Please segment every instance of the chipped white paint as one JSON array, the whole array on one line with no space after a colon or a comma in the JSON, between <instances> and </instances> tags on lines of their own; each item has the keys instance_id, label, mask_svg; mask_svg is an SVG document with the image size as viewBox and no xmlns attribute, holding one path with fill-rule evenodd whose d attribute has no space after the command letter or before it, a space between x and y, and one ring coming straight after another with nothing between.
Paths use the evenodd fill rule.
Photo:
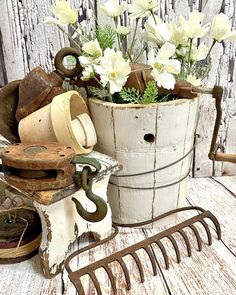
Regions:
<instances>
[{"instance_id":1,"label":"chipped white paint","mask_svg":"<svg viewBox=\"0 0 236 295\"><path fill-rule=\"evenodd\" d=\"M89 99L89 106L93 122L97 133L98 142L96 149L100 152L108 155L116 159L122 167L117 176L144 173L151 170L150 173L128 177L120 177L112 176L108 188L108 195L113 215L113 221L120 223L134 223L148 220L170 210L175 209L181 205L185 199L187 194L187 177L190 171L192 155L192 152L185 158L165 169L154 172L152 171L168 165L180 159L185 155L189 153L193 146L195 128L196 128L198 108L198 98L192 100L184 99L165 103L145 105L119 105L112 103L107 103L97 99ZM124 188L128 186L138 188L138 189ZM164 219L165 224L172 221ZM153 187L163 187L158 189L153 189Z\"/></svg>"},{"instance_id":2,"label":"chipped white paint","mask_svg":"<svg viewBox=\"0 0 236 295\"><path fill-rule=\"evenodd\" d=\"M74 194L55 203L47 206L34 202L34 206L39 214L42 222L42 239L40 247L40 254L43 265L43 272L46 277L52 276L61 271L61 267L63 267L65 256L68 250L69 245L85 232L93 232L100 238L104 238L111 234L112 224L110 205L108 203L108 212L105 218L99 222L91 223L84 220L78 213L74 203L71 199L73 197L80 201L83 207L90 212L96 211L95 205L87 199L84 191L80 190ZM107 201L107 197L106 193L109 176L107 176L93 185L93 192Z\"/></svg>"},{"instance_id":3,"label":"chipped white paint","mask_svg":"<svg viewBox=\"0 0 236 295\"><path fill-rule=\"evenodd\" d=\"M78 189L75 193L69 195L64 193L63 189L60 191L53 191L52 194L61 193L63 196L53 203L48 205L43 205L43 204L36 201L33 202L34 196L30 193L23 192L14 188L9 187L6 182L3 175L0 172L0 187L3 193L5 189L5 195L11 197L20 194L24 199L24 204L32 208L32 207L36 209L40 217L42 226L42 240L40 246L40 252L42 269L44 274L47 278L51 277L58 273L63 269L65 257L70 245L80 236L84 233L93 232L97 238L102 239L111 234L112 226L112 221L110 205L107 203L108 211L104 219L99 222L88 222L81 217L78 213L75 205L71 198L73 197L77 199L88 212L94 212L96 209L95 205L86 197L85 193L82 189ZM101 170L94 180L92 191L96 195L102 198L107 202L107 186L111 173L115 172L118 169L117 162L105 155L93 151L89 156L97 159L101 165ZM47 192L42 192L43 194Z\"/></svg>"},{"instance_id":4,"label":"chipped white paint","mask_svg":"<svg viewBox=\"0 0 236 295\"><path fill-rule=\"evenodd\" d=\"M29 1L1 0L1 15L5 16L0 18L0 28L3 42L2 45L3 56L0 55L1 62L0 64L4 62L4 74L1 79L0 84L4 82L6 77L9 81L21 78L33 68L38 65L42 66L46 70L51 70L56 52L62 47L69 44L68 40L54 25L43 25L44 16L50 15L49 7L54 1L39 0ZM224 101L224 110L222 122L222 126L218 141L222 143L229 150L236 153L236 148L234 144L234 126L230 121L235 119L235 108L236 100L235 96L236 82L235 75L236 67L234 66L235 60L236 44L224 43L216 46L212 53L212 68L206 85L211 87L216 83L221 85L227 87L229 95ZM226 13L230 18L232 26L236 28L236 20L235 16L236 2L233 0L185 0L159 0L158 12L163 19L177 19L181 14L187 17L192 10L197 9L206 13L206 22L211 20L213 16L220 11ZM196 147L194 171L194 176L201 176L212 175L212 163L208 158L208 151L211 138L211 131L214 123L214 104L211 98L201 100L201 108L196 140ZM90 19L89 1L81 0L69 0L73 7L79 7L79 15ZM235 174L235 169L231 166L224 166L217 164L217 174L220 174L226 170L228 174ZM98 10L100 6L106 0L99 0L91 2L97 4L98 16L98 21L105 19Z\"/></svg>"},{"instance_id":5,"label":"chipped white paint","mask_svg":"<svg viewBox=\"0 0 236 295\"><path fill-rule=\"evenodd\" d=\"M133 259L129 256L124 258L130 274L132 287L131 292L127 290L122 269L116 262L109 265L115 277L118 294L127 295L154 295L159 294L166 295L170 294L179 295L235 295L236 283L236 267L235 248L236 243L235 228L235 221L236 199L226 191L224 187L208 178L204 179L190 179L190 192L189 199L193 205L199 205L215 214L221 223L224 244L216 239L216 235L212 227L210 228L214 243L210 247L203 243L203 250L198 253L196 239L190 230L186 229L186 233L189 237L192 251L192 258L187 257L187 251L184 243L176 233L174 237L177 241L181 254L181 263L177 265L173 245L166 239L162 240L170 260L170 268L165 271L162 254L158 248L153 246L154 251L159 264L157 271L157 276L153 277L151 263L143 249L137 253L144 268L145 282L141 284L137 267ZM9 295L19 295L26 294L39 295L43 294L48 295L54 294L61 295L75 295L76 291L69 279L65 268L62 274L50 280L46 279L42 276L39 255L22 263L11 265L0 265L0 294ZM72 260L72 269L76 270L105 257L130 245L158 232L158 230L121 229L120 235L110 242L82 254L77 258ZM102 268L95 272L101 287L103 295L109 295L113 294L108 278ZM92 281L86 276L81 279L86 295L96 295ZM216 178L235 193L236 183L236 177ZM80 237L79 242L80 249L89 244L89 235ZM70 254L78 249L78 242L71 245ZM200 234L204 241L206 241L206 234L201 232L201 226L199 226ZM182 218L190 218L189 214L184 212Z\"/></svg>"}]
</instances>

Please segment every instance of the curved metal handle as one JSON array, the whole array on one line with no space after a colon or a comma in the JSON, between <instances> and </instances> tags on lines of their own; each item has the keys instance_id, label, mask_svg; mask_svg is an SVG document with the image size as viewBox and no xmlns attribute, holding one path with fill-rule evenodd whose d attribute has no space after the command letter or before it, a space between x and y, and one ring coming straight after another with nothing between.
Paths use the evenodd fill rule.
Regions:
<instances>
[{"instance_id":1,"label":"curved metal handle","mask_svg":"<svg viewBox=\"0 0 236 295\"><path fill-rule=\"evenodd\" d=\"M90 222L98 222L104 219L107 214L108 209L106 201L100 197L94 194L92 190L93 178L97 175L101 168L101 166L99 162L93 158L91 158L84 156L79 156L77 155L72 161L73 164L88 164L84 166L82 172L75 172L74 177L74 182L78 185L84 190L86 195L88 199L94 203L96 207L96 212L89 212L83 208L81 204L76 198L72 197L72 201L75 203L78 214L84 219ZM94 167L96 171L92 171L90 166Z\"/></svg>"},{"instance_id":2,"label":"curved metal handle","mask_svg":"<svg viewBox=\"0 0 236 295\"><path fill-rule=\"evenodd\" d=\"M71 78L73 78L77 76L82 72L83 68L82 68L78 59L78 58L81 54L82 53L78 50L73 48L68 47L64 47L66 48L63 48L56 54L54 62L55 67L57 72L64 77ZM63 59L67 56L71 56L75 57L76 61L76 64L74 68L72 69L67 69L63 64Z\"/></svg>"},{"instance_id":3,"label":"curved metal handle","mask_svg":"<svg viewBox=\"0 0 236 295\"><path fill-rule=\"evenodd\" d=\"M209 155L208 155L211 160L216 161L223 161L227 162L234 163L236 164L236 154L226 154L221 152L217 152L217 145L216 143L219 130L222 117L222 107L221 107L223 95L223 87L219 86L214 86L213 90L212 95L215 98L216 116L215 124L212 138L210 150Z\"/></svg>"}]
</instances>

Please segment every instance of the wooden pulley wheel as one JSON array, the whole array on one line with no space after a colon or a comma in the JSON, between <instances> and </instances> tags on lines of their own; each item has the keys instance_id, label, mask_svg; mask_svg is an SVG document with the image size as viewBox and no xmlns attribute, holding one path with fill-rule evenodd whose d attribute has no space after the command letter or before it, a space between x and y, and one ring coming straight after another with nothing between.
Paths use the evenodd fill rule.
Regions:
<instances>
[{"instance_id":1,"label":"wooden pulley wheel","mask_svg":"<svg viewBox=\"0 0 236 295\"><path fill-rule=\"evenodd\" d=\"M38 251L40 245L42 228L40 219L36 211L25 209L13 209L8 212L0 212L0 264L4 264L21 262L34 256Z\"/></svg>"},{"instance_id":2,"label":"wooden pulley wheel","mask_svg":"<svg viewBox=\"0 0 236 295\"><path fill-rule=\"evenodd\" d=\"M73 164L71 164L71 160L73 159L75 154L73 148L55 142L47 143L44 142L40 143L21 143L12 145L2 150L2 162L5 179L9 184L22 190L39 191L63 188L73 183L72 175L73 175L75 169Z\"/></svg>"}]
</instances>

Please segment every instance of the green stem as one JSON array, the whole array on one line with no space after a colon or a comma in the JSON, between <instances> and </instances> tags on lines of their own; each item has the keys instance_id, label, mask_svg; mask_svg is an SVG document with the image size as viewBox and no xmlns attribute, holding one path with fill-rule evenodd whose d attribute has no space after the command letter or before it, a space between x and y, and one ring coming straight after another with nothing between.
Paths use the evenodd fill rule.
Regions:
<instances>
[{"instance_id":1,"label":"green stem","mask_svg":"<svg viewBox=\"0 0 236 295\"><path fill-rule=\"evenodd\" d=\"M156 25L157 25L157 21L156 20L155 15L151 9L151 14L153 18Z\"/></svg>"},{"instance_id":2,"label":"green stem","mask_svg":"<svg viewBox=\"0 0 236 295\"><path fill-rule=\"evenodd\" d=\"M188 58L188 70L187 74L189 75L191 72L192 65L191 60L191 54L193 42L193 41L192 37L190 40L190 44Z\"/></svg>"},{"instance_id":3,"label":"green stem","mask_svg":"<svg viewBox=\"0 0 236 295\"><path fill-rule=\"evenodd\" d=\"M140 57L147 48L147 46L144 46L140 51L135 58L133 62L137 62Z\"/></svg>"},{"instance_id":4,"label":"green stem","mask_svg":"<svg viewBox=\"0 0 236 295\"><path fill-rule=\"evenodd\" d=\"M82 34L83 35L79 34L79 33L75 27L71 24L70 25L71 27L74 31L75 32L82 38L86 41L88 42L92 40L90 40L86 37L85 36L85 33L82 29L81 27L81 30L84 34L84 35Z\"/></svg>"},{"instance_id":5,"label":"green stem","mask_svg":"<svg viewBox=\"0 0 236 295\"><path fill-rule=\"evenodd\" d=\"M131 57L132 55L132 53L135 42L137 31L139 19L138 17L136 20L135 28L131 44L129 50Z\"/></svg>"},{"instance_id":6,"label":"green stem","mask_svg":"<svg viewBox=\"0 0 236 295\"><path fill-rule=\"evenodd\" d=\"M206 57L205 59L207 60L208 56L209 57L212 50L217 41L218 40L213 40L213 42Z\"/></svg>"},{"instance_id":7,"label":"green stem","mask_svg":"<svg viewBox=\"0 0 236 295\"><path fill-rule=\"evenodd\" d=\"M117 39L120 52L122 50L121 45L121 41L120 36L116 31ZM118 18L116 17L113 18L115 25L116 30L118 27Z\"/></svg>"},{"instance_id":8,"label":"green stem","mask_svg":"<svg viewBox=\"0 0 236 295\"><path fill-rule=\"evenodd\" d=\"M81 46L67 33L63 28L58 25L57 25L60 30L68 37L70 41L74 43L74 45L76 45L80 50L81 48Z\"/></svg>"},{"instance_id":9,"label":"green stem","mask_svg":"<svg viewBox=\"0 0 236 295\"><path fill-rule=\"evenodd\" d=\"M98 83L102 88L103 86L103 85L99 79L94 75L93 79L97 81L95 82L99 82Z\"/></svg>"}]
</instances>

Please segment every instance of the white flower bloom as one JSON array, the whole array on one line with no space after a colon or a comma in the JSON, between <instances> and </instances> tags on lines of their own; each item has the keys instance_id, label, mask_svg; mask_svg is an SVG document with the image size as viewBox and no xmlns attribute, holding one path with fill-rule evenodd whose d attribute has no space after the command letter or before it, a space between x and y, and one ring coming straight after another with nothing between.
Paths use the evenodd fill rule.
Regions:
<instances>
[{"instance_id":1,"label":"white flower bloom","mask_svg":"<svg viewBox=\"0 0 236 295\"><path fill-rule=\"evenodd\" d=\"M130 28L123 26L118 26L115 31L117 31L115 32L121 35L125 35L124 36L129 34L130 32Z\"/></svg>"},{"instance_id":2,"label":"white flower bloom","mask_svg":"<svg viewBox=\"0 0 236 295\"><path fill-rule=\"evenodd\" d=\"M128 11L131 13L130 16L132 19L143 18L151 14L151 12L153 12L157 10L157 1L155 0L133 0L132 4L128 5Z\"/></svg>"},{"instance_id":3,"label":"white flower bloom","mask_svg":"<svg viewBox=\"0 0 236 295\"><path fill-rule=\"evenodd\" d=\"M201 13L197 11L193 11L190 15L188 21L185 20L184 17L180 16L179 18L179 22L188 38L192 39L195 38L200 38L202 37L208 32L209 28L209 24L203 25L202 26L202 22L204 18L204 13Z\"/></svg>"},{"instance_id":4,"label":"white flower bloom","mask_svg":"<svg viewBox=\"0 0 236 295\"><path fill-rule=\"evenodd\" d=\"M201 43L198 47L194 45L192 47L190 57L191 61L196 62L196 61L200 61L205 59L209 51L209 48L203 43Z\"/></svg>"},{"instance_id":5,"label":"white flower bloom","mask_svg":"<svg viewBox=\"0 0 236 295\"><path fill-rule=\"evenodd\" d=\"M102 11L106 16L113 17L117 17L121 15L126 9L127 5L125 1L122 1L120 5L119 0L108 0L104 5L100 6L100 7Z\"/></svg>"},{"instance_id":6,"label":"white flower bloom","mask_svg":"<svg viewBox=\"0 0 236 295\"><path fill-rule=\"evenodd\" d=\"M226 15L222 13L218 14L219 15L214 16L211 27L211 34L213 39L219 42L220 42L223 40L236 41L236 30L232 31L229 23L229 17Z\"/></svg>"},{"instance_id":7,"label":"white flower bloom","mask_svg":"<svg viewBox=\"0 0 236 295\"><path fill-rule=\"evenodd\" d=\"M91 65L87 65L89 66L86 66L82 72L82 75L81 80L85 81L89 80L94 77L94 69Z\"/></svg>"},{"instance_id":8,"label":"white flower bloom","mask_svg":"<svg viewBox=\"0 0 236 295\"><path fill-rule=\"evenodd\" d=\"M82 67L87 67L88 65L97 64L98 64L102 55L102 50L99 44L97 39L95 39L84 44L82 48L82 50L86 53L90 55L91 56L82 56L84 55L79 56L79 60Z\"/></svg>"},{"instance_id":9,"label":"white flower bloom","mask_svg":"<svg viewBox=\"0 0 236 295\"><path fill-rule=\"evenodd\" d=\"M154 20L152 16L148 18L149 19L145 22L144 26L146 30L142 35L142 37L145 41L150 42L151 42L154 47L159 47L163 45L165 43L170 40L171 34L167 24L164 23L159 17L155 16L156 23Z\"/></svg>"},{"instance_id":10,"label":"white flower bloom","mask_svg":"<svg viewBox=\"0 0 236 295\"><path fill-rule=\"evenodd\" d=\"M185 46L189 45L188 38L188 37L185 32L184 28L181 26L177 26L174 22L170 22L169 24L169 28L171 35L171 39L170 37L171 43L173 43L177 48L180 44L181 46Z\"/></svg>"},{"instance_id":11,"label":"white flower bloom","mask_svg":"<svg viewBox=\"0 0 236 295\"><path fill-rule=\"evenodd\" d=\"M54 14L56 18L50 17L46 17L44 23L50 23L62 25L74 24L77 20L77 18L78 12L70 7L69 3L66 1L62 0L56 2L56 5L52 6L51 9L52 13Z\"/></svg>"},{"instance_id":12,"label":"white flower bloom","mask_svg":"<svg viewBox=\"0 0 236 295\"><path fill-rule=\"evenodd\" d=\"M90 41L85 43L82 48L82 50L90 55L95 58L98 58L102 56L102 50L97 39Z\"/></svg>"},{"instance_id":13,"label":"white flower bloom","mask_svg":"<svg viewBox=\"0 0 236 295\"><path fill-rule=\"evenodd\" d=\"M152 69L151 73L157 83L158 88L159 87L163 87L167 89L173 89L175 84L175 79L173 75L173 74L177 74L180 73L181 67L181 65L179 61L174 59L170 59L175 53L175 46L169 43L165 43L160 49L157 55L155 57L153 49L151 50L148 56L150 65L151 65Z\"/></svg>"},{"instance_id":14,"label":"white flower bloom","mask_svg":"<svg viewBox=\"0 0 236 295\"><path fill-rule=\"evenodd\" d=\"M95 62L93 61L97 62L96 61L93 57L89 56L85 56L81 55L80 57L79 55L79 61L81 66L84 67L88 67L86 66L91 65Z\"/></svg>"},{"instance_id":15,"label":"white flower bloom","mask_svg":"<svg viewBox=\"0 0 236 295\"><path fill-rule=\"evenodd\" d=\"M100 80L104 88L109 82L110 92L112 94L116 93L114 92L119 92L125 84L131 71L131 69L128 62L124 60L122 56L122 52L118 51L116 53L114 49L107 48L104 52L104 56L102 57L100 61L100 65L96 65L94 66L96 73L100 75Z\"/></svg>"},{"instance_id":16,"label":"white flower bloom","mask_svg":"<svg viewBox=\"0 0 236 295\"><path fill-rule=\"evenodd\" d=\"M201 79L199 79L195 76L190 74L189 76L188 74L186 81L190 83L191 84L196 87L201 85L202 83Z\"/></svg>"}]
</instances>

